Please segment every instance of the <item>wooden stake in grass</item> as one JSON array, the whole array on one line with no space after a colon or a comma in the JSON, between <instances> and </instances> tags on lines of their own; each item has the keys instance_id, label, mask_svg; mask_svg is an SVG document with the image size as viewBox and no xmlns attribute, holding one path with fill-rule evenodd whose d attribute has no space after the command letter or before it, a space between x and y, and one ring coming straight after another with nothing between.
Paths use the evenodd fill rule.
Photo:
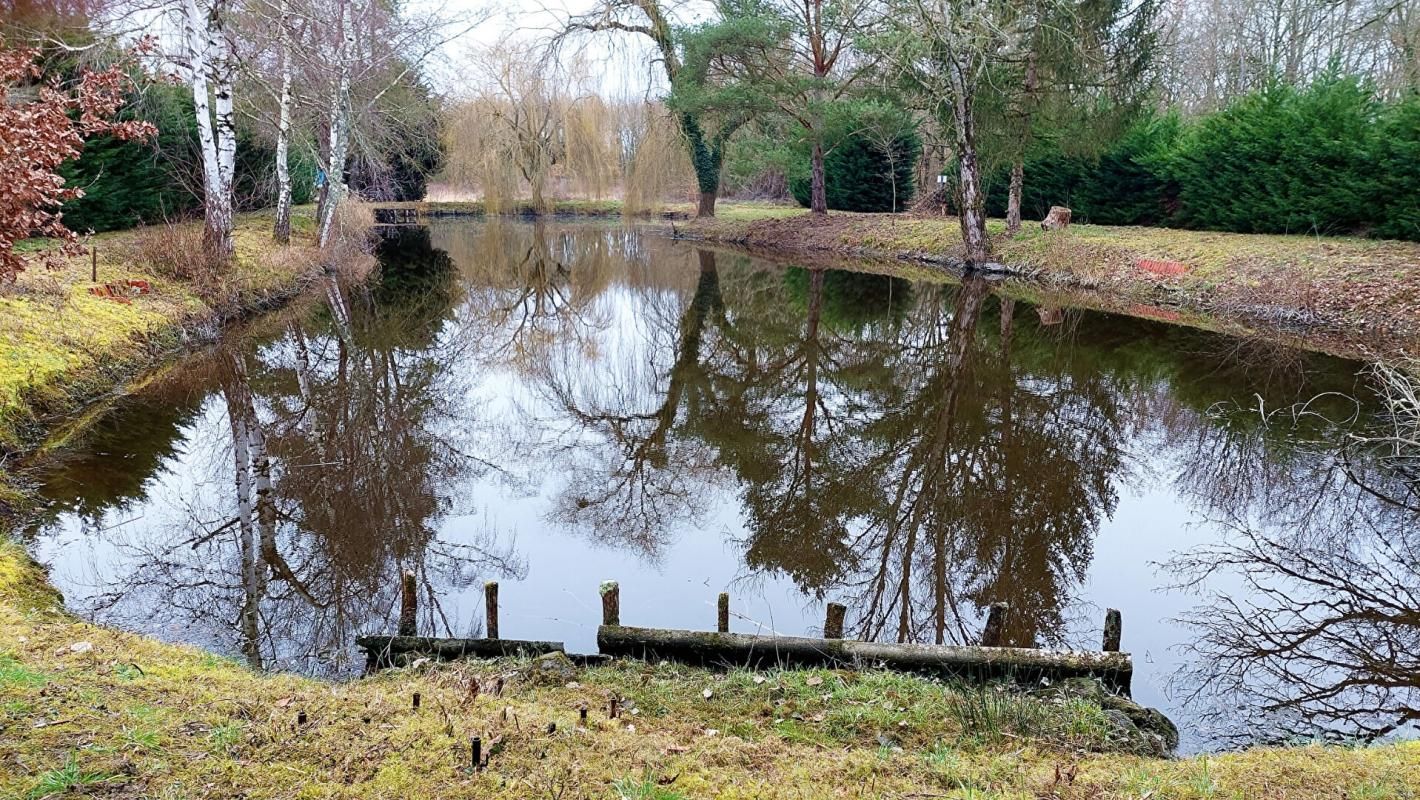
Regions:
<instances>
[{"instance_id":1,"label":"wooden stake in grass","mask_svg":"<svg viewBox=\"0 0 1420 800\"><path fill-rule=\"evenodd\" d=\"M619 699L616 695L612 695L609 700L609 719L616 719L618 716L618 707Z\"/></svg>"},{"instance_id":2,"label":"wooden stake in grass","mask_svg":"<svg viewBox=\"0 0 1420 800\"><path fill-rule=\"evenodd\" d=\"M498 582L489 580L485 585L486 625L486 639L499 639L498 612Z\"/></svg>"},{"instance_id":3,"label":"wooden stake in grass","mask_svg":"<svg viewBox=\"0 0 1420 800\"><path fill-rule=\"evenodd\" d=\"M91 281L97 283L97 247L93 246L91 249Z\"/></svg>"},{"instance_id":4,"label":"wooden stake in grass","mask_svg":"<svg viewBox=\"0 0 1420 800\"><path fill-rule=\"evenodd\" d=\"M836 603L828 603L824 628L824 639L842 639L844 632L844 622L846 614L846 606Z\"/></svg>"},{"instance_id":5,"label":"wooden stake in grass","mask_svg":"<svg viewBox=\"0 0 1420 800\"><path fill-rule=\"evenodd\" d=\"M302 727L306 725L308 720L307 715L305 711L299 711L297 717L297 726Z\"/></svg>"},{"instance_id":6,"label":"wooden stake in grass","mask_svg":"<svg viewBox=\"0 0 1420 800\"><path fill-rule=\"evenodd\" d=\"M417 591L415 573L411 570L405 570L402 574L402 584L400 618L398 632L400 636L417 636Z\"/></svg>"},{"instance_id":7,"label":"wooden stake in grass","mask_svg":"<svg viewBox=\"0 0 1420 800\"><path fill-rule=\"evenodd\" d=\"M418 692L414 692L412 696L412 709L416 711L420 709L421 705L421 694Z\"/></svg>"},{"instance_id":8,"label":"wooden stake in grass","mask_svg":"<svg viewBox=\"0 0 1420 800\"><path fill-rule=\"evenodd\" d=\"M981 645L988 647L1001 647L1004 640L1006 622L1010 606L1006 603L995 603L990 606L986 623L981 638Z\"/></svg>"},{"instance_id":9,"label":"wooden stake in grass","mask_svg":"<svg viewBox=\"0 0 1420 800\"><path fill-rule=\"evenodd\" d=\"M588 718L588 707L584 704L579 707L579 719L582 725L585 726Z\"/></svg>"},{"instance_id":10,"label":"wooden stake in grass","mask_svg":"<svg viewBox=\"0 0 1420 800\"><path fill-rule=\"evenodd\" d=\"M620 626L619 586L616 581L604 581L600 587L603 615L603 626Z\"/></svg>"},{"instance_id":11,"label":"wooden stake in grass","mask_svg":"<svg viewBox=\"0 0 1420 800\"><path fill-rule=\"evenodd\" d=\"M725 592L721 592L718 597L717 620L717 630L721 633L727 633L729 630L729 594Z\"/></svg>"},{"instance_id":12,"label":"wooden stake in grass","mask_svg":"<svg viewBox=\"0 0 1420 800\"><path fill-rule=\"evenodd\" d=\"M482 744L480 737L474 736L471 740L471 771L476 772L480 771L482 764L482 758L481 754Z\"/></svg>"},{"instance_id":13,"label":"wooden stake in grass","mask_svg":"<svg viewBox=\"0 0 1420 800\"><path fill-rule=\"evenodd\" d=\"M1106 652L1117 652L1121 649L1122 633L1122 613L1116 609L1107 609L1104 626L1102 649Z\"/></svg>"}]
</instances>

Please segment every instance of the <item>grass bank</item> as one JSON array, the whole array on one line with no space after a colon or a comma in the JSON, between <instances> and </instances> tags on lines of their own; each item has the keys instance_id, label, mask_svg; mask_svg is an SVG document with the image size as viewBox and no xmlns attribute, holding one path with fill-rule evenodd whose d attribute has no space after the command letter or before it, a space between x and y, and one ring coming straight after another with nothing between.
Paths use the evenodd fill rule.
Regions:
<instances>
[{"instance_id":1,"label":"grass bank","mask_svg":"<svg viewBox=\"0 0 1420 800\"><path fill-rule=\"evenodd\" d=\"M0 295L0 514L19 502L12 473L15 460L38 446L94 402L178 350L215 337L226 321L269 308L290 298L322 271L323 255L310 242L313 209L302 208L294 215L295 243L285 247L272 241L270 213L239 214L235 234L236 255L230 266L219 275L200 278L175 274L174 269L153 263L154 253L171 246L179 258L183 251L163 237L195 239L201 224L180 225L176 234L159 227L100 234L89 240L98 258L75 258L56 271L36 267L21 274L15 286ZM93 294L107 284L123 290L120 298ZM47 242L24 242L28 249L46 248ZM132 284L147 286L141 295Z\"/></svg>"},{"instance_id":2,"label":"grass bank","mask_svg":"<svg viewBox=\"0 0 1420 800\"><path fill-rule=\"evenodd\" d=\"M343 684L253 672L227 659L78 621L63 612L39 569L14 544L0 544L0 796L19 798L71 796L257 798L704 798L933 797L956 798L1340 798L1399 800L1420 796L1420 744L1373 748L1303 747L1171 760L1101 753L1101 711L1088 703L1016 696L880 672L806 671L712 673L691 668L621 663L550 676L515 660L405 669ZM484 772L469 770L470 740L475 735L492 755ZM608 700L620 697L620 717L608 718Z\"/></svg>"},{"instance_id":3,"label":"grass bank","mask_svg":"<svg viewBox=\"0 0 1420 800\"><path fill-rule=\"evenodd\" d=\"M1177 311L1203 315L1265 331L1320 332L1350 344L1339 349L1381 357L1411 358L1420 339L1420 243L1333 237L1238 234L1154 228L1075 225L1064 231L1046 232L1030 222L1014 237L1006 236L1003 222L993 220L987 225L993 241L993 257L1006 272L1048 287L1089 290L1109 297L1115 310L1155 317ZM817 220L804 213L777 212L771 217L751 208L747 212L675 224L678 235L790 254L819 254L912 261L949 265L960 262L960 233L956 218L838 213Z\"/></svg>"}]
</instances>

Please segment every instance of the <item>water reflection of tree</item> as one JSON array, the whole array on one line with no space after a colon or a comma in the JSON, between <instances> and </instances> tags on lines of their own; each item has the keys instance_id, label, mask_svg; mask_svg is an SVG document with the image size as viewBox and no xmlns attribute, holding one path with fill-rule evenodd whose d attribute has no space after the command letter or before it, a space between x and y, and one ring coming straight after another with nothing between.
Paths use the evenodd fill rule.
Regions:
<instances>
[{"instance_id":1,"label":"water reflection of tree","mask_svg":"<svg viewBox=\"0 0 1420 800\"><path fill-rule=\"evenodd\" d=\"M462 272L468 294L458 313L464 338L480 341L481 359L527 373L537 369L552 350L573 343L587 345L589 338L611 325L608 306L597 302L618 269L637 254L638 242L628 231L619 228L553 227L540 220L527 225L493 221L483 225L441 228L436 236L441 249L446 250Z\"/></svg>"},{"instance_id":2,"label":"water reflection of tree","mask_svg":"<svg viewBox=\"0 0 1420 800\"><path fill-rule=\"evenodd\" d=\"M983 282L971 280L949 297L925 293L902 338L885 355L898 382L871 403L877 410L860 435L871 453L858 480L875 481L882 491L880 505L851 547L857 552L876 554L847 588L855 595L860 636L936 642L971 640L981 609L994 602L1009 602L1013 609L1006 635L1009 643L1026 645L1063 636L1062 610L1091 560L1094 534L1117 500L1111 481L1120 475L1125 422L1115 386L1094 371L1039 351L1048 344L1037 337L1034 354L1013 354L1017 323L1011 303L999 305L1000 331L994 339L981 325L989 292Z\"/></svg>"},{"instance_id":3,"label":"water reflection of tree","mask_svg":"<svg viewBox=\"0 0 1420 800\"><path fill-rule=\"evenodd\" d=\"M474 413L466 404L462 372L451 368L456 345L439 334L454 295L429 284L452 280L448 259L430 250L425 239L422 258L386 258L382 283L372 291L331 285L329 316L312 330L293 322L285 337L251 354L238 350L219 354L215 368L226 413L232 458L212 484L232 487L210 502L213 509L236 508L230 519L192 531L192 519L166 539L149 538L132 560L136 566L100 603L116 610L137 595L159 603L151 611L181 624L201 624L221 639L229 634L253 666L344 668L354 633L388 624L397 595L395 576L403 569L416 570L432 602L425 603L425 630L454 627L438 608L435 586L466 586L476 575L520 573L519 561L486 529L457 542L441 540L436 533L443 518L458 506L448 492L480 470L460 423ZM233 608L232 627L212 623ZM416 287L411 297L400 292L401 279Z\"/></svg>"},{"instance_id":4,"label":"water reflection of tree","mask_svg":"<svg viewBox=\"0 0 1420 800\"><path fill-rule=\"evenodd\" d=\"M1255 409L1215 409L1231 457L1217 462L1201 461L1184 475L1204 508L1233 532L1228 540L1176 557L1170 566L1187 585L1205 590L1213 582L1241 582L1241 592L1210 591L1210 602L1185 618L1198 634L1186 647L1191 660L1176 682L1216 737L1245 740L1317 735L1374 739L1420 722L1420 543L1413 431L1403 426L1405 415L1378 420L1333 397L1322 397L1297 414L1288 411L1260 417Z\"/></svg>"},{"instance_id":5,"label":"water reflection of tree","mask_svg":"<svg viewBox=\"0 0 1420 800\"><path fill-rule=\"evenodd\" d=\"M677 295L643 296L638 311L645 340L635 336L598 350L596 359L585 359L585 348L562 347L537 370L538 384L554 413L576 425L576 433L553 449L565 472L551 517L589 532L599 541L632 546L654 559L679 524L702 516L707 491L714 482L715 456L685 428L719 404L705 360L707 326L722 329L726 323L715 255L707 250L695 253L696 284L684 307ZM675 264L686 266L683 252Z\"/></svg>"}]
</instances>

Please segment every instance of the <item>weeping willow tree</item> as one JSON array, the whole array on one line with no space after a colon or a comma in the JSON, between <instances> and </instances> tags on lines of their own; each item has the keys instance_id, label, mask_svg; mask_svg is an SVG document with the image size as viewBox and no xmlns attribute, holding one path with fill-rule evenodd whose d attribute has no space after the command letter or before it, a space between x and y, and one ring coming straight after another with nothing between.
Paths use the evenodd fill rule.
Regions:
<instances>
[{"instance_id":1,"label":"weeping willow tree","mask_svg":"<svg viewBox=\"0 0 1420 800\"><path fill-rule=\"evenodd\" d=\"M445 177L480 194L491 209L504 210L526 195L536 209L548 208L550 196L575 182L594 196L604 196L617 161L610 138L605 134L606 103L587 87L586 71L577 62L565 67L543 60L530 48L502 45L481 53L472 61L484 79L471 97L453 105L445 134L450 163Z\"/></svg>"},{"instance_id":2,"label":"weeping willow tree","mask_svg":"<svg viewBox=\"0 0 1420 800\"><path fill-rule=\"evenodd\" d=\"M621 124L623 184L623 204L627 214L653 213L666 198L687 198L697 191L697 177L687 157L679 124L670 111L658 103L626 102L618 105Z\"/></svg>"},{"instance_id":3,"label":"weeping willow tree","mask_svg":"<svg viewBox=\"0 0 1420 800\"><path fill-rule=\"evenodd\" d=\"M445 127L447 164L443 179L479 195L491 211L507 211L525 199L536 209L547 209L557 197L607 198L623 191L634 210L647 210L688 182L689 168L666 109L641 102L608 100L595 92L586 62L553 63L527 48L500 46L481 54L474 60L485 79L472 95L450 106Z\"/></svg>"}]
</instances>

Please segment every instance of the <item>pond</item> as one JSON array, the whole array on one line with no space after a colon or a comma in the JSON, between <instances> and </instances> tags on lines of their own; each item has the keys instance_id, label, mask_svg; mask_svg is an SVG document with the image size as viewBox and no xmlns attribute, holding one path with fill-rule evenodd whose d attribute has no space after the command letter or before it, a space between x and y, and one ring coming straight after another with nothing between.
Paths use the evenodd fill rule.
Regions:
<instances>
[{"instance_id":1,"label":"pond","mask_svg":"<svg viewBox=\"0 0 1420 800\"><path fill-rule=\"evenodd\" d=\"M570 651L594 653L600 581L620 580L625 624L713 630L718 592L732 594L732 631L817 634L827 601L847 604L849 636L890 641L975 643L990 604L1009 602L1008 644L1098 649L1105 608L1123 610L1124 649L1135 654L1134 696L1180 721L1188 749L1296 735L1382 735L1414 719L1420 663L1420 547L1409 463L1376 436L1394 429L1364 365L1178 325L1024 300L1032 289L917 270L911 280L884 266L826 270L780 263L599 223L459 221L406 230L380 244L381 272L365 285L328 284L322 298L255 322L214 349L184 359L112 408L41 475L48 509L26 534L73 609L100 621L226 654L262 668L346 676L361 667L354 636L394 631L401 569L418 574L423 634L479 635L485 579L500 581L503 637L565 641Z\"/></svg>"}]
</instances>

